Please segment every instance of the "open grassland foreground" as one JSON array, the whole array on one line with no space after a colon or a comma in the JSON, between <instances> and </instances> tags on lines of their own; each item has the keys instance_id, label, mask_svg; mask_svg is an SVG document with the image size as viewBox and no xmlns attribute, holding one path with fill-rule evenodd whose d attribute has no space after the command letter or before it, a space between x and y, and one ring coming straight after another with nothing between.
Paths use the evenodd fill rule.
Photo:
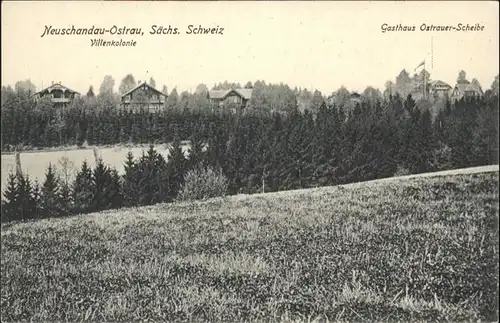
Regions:
<instances>
[{"instance_id":1,"label":"open grassland foreground","mask_svg":"<svg viewBox=\"0 0 500 323\"><path fill-rule=\"evenodd\" d=\"M498 320L498 171L481 173L400 179L292 192L230 197L222 199L110 211L75 217L2 225L1 300L1 321L69 321L78 320L101 321L167 320L172 321L389 321L493 321Z\"/></svg>"}]
</instances>

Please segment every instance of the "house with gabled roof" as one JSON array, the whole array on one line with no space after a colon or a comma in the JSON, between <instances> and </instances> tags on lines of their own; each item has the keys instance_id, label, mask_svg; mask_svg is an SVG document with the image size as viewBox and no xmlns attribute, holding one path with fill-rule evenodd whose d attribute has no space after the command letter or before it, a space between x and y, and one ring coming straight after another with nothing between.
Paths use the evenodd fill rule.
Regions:
<instances>
[{"instance_id":1,"label":"house with gabled roof","mask_svg":"<svg viewBox=\"0 0 500 323\"><path fill-rule=\"evenodd\" d=\"M126 92L121 95L121 107L128 110L135 111L142 109L147 109L152 112L156 112L160 111L163 107L167 99L168 95L156 89L152 86L146 83L147 82L143 82Z\"/></svg>"},{"instance_id":2,"label":"house with gabled roof","mask_svg":"<svg viewBox=\"0 0 500 323\"><path fill-rule=\"evenodd\" d=\"M227 90L213 90L208 92L208 97L211 102L219 107L225 106L229 105L235 107L244 108L249 100L250 100L252 95L253 89L243 88L234 88Z\"/></svg>"},{"instance_id":3,"label":"house with gabled roof","mask_svg":"<svg viewBox=\"0 0 500 323\"><path fill-rule=\"evenodd\" d=\"M465 97L468 98L472 97L479 98L483 96L484 94L481 88L475 84L471 83L459 83L461 84L456 84L451 94L451 101L454 102L459 100Z\"/></svg>"},{"instance_id":4,"label":"house with gabled roof","mask_svg":"<svg viewBox=\"0 0 500 323\"><path fill-rule=\"evenodd\" d=\"M429 92L435 97L446 97L450 92L453 88L448 84L444 82L439 80L434 80L436 81L431 81L429 85Z\"/></svg>"},{"instance_id":5,"label":"house with gabled roof","mask_svg":"<svg viewBox=\"0 0 500 323\"><path fill-rule=\"evenodd\" d=\"M61 84L61 82L57 83L52 82L51 86L47 87L33 95L34 99L38 101L43 98L50 98L51 102L57 107L64 107L71 103L72 101L80 95L80 93L69 88Z\"/></svg>"}]
</instances>

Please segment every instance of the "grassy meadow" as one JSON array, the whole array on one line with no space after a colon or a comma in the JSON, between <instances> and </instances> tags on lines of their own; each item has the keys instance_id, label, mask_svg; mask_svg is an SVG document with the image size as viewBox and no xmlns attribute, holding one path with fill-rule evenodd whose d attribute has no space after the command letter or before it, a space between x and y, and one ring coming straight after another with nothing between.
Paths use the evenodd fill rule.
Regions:
<instances>
[{"instance_id":1,"label":"grassy meadow","mask_svg":"<svg viewBox=\"0 0 500 323\"><path fill-rule=\"evenodd\" d=\"M498 321L498 166L497 171L384 180L332 187L254 195L242 195L197 202L186 202L117 210L72 217L1 225L1 321L133 321L137 320L174 321L227 321L301 322L338 321Z\"/></svg>"},{"instance_id":2,"label":"grassy meadow","mask_svg":"<svg viewBox=\"0 0 500 323\"><path fill-rule=\"evenodd\" d=\"M20 157L23 172L28 174L32 180L38 180L39 183L43 183L49 162L59 168L59 160L63 157L67 158L73 165L71 170L73 174L79 169L85 160L89 163L89 166L94 167L95 163L93 148L89 148L81 149L76 148L72 149L64 149L56 150L21 152ZM123 165L126 158L126 155L130 150L135 157L140 157L143 151L146 152L149 147L148 145L128 147L118 145L111 147L97 147L98 154L106 164L115 167L121 175L124 171ZM9 173L15 171L16 167L14 154L1 154L1 186L2 194L5 190ZM154 145L155 149L168 160L168 153L169 145ZM189 148L189 144L183 144L182 149L187 154Z\"/></svg>"}]
</instances>

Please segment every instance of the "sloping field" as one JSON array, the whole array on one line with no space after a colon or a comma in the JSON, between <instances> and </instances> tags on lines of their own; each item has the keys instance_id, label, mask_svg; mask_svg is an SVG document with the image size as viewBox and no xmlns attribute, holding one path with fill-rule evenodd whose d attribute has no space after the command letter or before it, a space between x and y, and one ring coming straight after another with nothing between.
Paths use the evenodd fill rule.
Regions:
<instances>
[{"instance_id":1,"label":"sloping field","mask_svg":"<svg viewBox=\"0 0 500 323\"><path fill-rule=\"evenodd\" d=\"M1 228L1 321L133 321L137 320L176 321L262 321L267 322L328 320L333 321L498 321L498 165L491 169L456 171L454 175L437 175L392 179L319 189L216 199L204 202L184 203L112 211L61 219L50 219L27 223L8 224Z\"/></svg>"}]
</instances>

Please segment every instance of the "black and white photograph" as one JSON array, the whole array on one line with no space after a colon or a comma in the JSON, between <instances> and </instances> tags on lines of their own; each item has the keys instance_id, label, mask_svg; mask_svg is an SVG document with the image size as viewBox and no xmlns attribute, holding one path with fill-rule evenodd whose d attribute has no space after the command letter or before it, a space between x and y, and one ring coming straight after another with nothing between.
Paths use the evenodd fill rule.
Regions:
<instances>
[{"instance_id":1,"label":"black and white photograph","mask_svg":"<svg viewBox=\"0 0 500 323\"><path fill-rule=\"evenodd\" d=\"M352 322L499 322L499 2L495 1L3 1L1 8L1 187L0 322L265 322L288 323Z\"/></svg>"}]
</instances>

